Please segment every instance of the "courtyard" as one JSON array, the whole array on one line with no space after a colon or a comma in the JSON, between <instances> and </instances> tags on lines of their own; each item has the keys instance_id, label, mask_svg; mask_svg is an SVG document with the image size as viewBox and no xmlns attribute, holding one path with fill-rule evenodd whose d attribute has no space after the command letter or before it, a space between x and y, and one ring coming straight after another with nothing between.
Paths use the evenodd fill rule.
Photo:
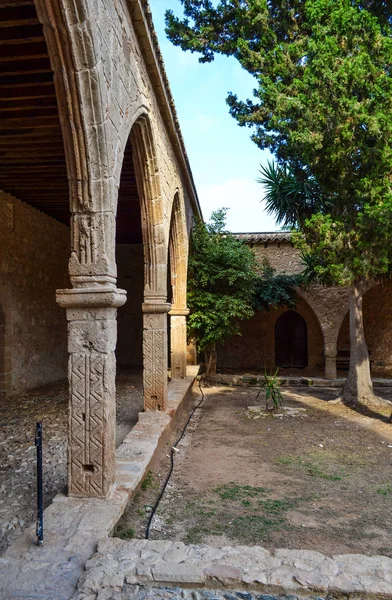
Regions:
<instances>
[{"instance_id":1,"label":"courtyard","mask_svg":"<svg viewBox=\"0 0 392 600\"><path fill-rule=\"evenodd\" d=\"M257 388L215 387L204 389L205 396L174 456L175 468L152 524L150 539L180 541L190 544L206 544L217 547L229 545L260 545L273 552L276 548L316 550L328 555L349 553L392 556L392 525L389 518L392 493L392 427L386 422L390 412L361 414L341 405L329 404L337 395L337 389L304 387L284 388L283 394L286 411L266 416L260 408L260 397L256 400ZM168 471L169 457L164 456L159 467L149 474L117 528L117 535L125 539L144 537L147 521ZM377 393L386 399L392 399L392 388L378 388Z\"/></svg>"}]
</instances>

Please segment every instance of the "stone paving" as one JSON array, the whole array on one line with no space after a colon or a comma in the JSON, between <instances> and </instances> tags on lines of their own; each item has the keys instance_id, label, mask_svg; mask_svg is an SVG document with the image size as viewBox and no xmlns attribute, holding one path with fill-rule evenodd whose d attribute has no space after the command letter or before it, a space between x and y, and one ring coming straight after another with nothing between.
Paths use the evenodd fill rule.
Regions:
<instances>
[{"instance_id":1,"label":"stone paving","mask_svg":"<svg viewBox=\"0 0 392 600\"><path fill-rule=\"evenodd\" d=\"M281 549L271 552L259 546L250 547L244 546L214 548L209 546L187 545L180 542L140 540L128 541L110 538L99 543L97 554L87 563L86 568L79 581L78 590L72 600L125 600L151 598L183 598L197 600L207 597L228 600L239 598L250 600L278 596L292 600L298 598L328 598L328 594L335 598L355 598L363 600L373 598L392 599L392 559L382 556L369 556L351 554L329 557L319 552ZM154 590L154 586L160 586L166 596L159 590ZM225 588L231 591L214 591L214 587L221 590ZM180 585L181 589L175 590L176 585ZM232 592L234 588L242 591ZM211 596L205 593L217 594Z\"/></svg>"},{"instance_id":2,"label":"stone paving","mask_svg":"<svg viewBox=\"0 0 392 600\"><path fill-rule=\"evenodd\" d=\"M35 518L36 503L35 484L36 454L34 439L36 421L43 420L44 439L43 456L44 484L44 507L48 506L54 497L66 484L68 387L66 381L34 390L22 395L0 401L0 556L7 547ZM118 375L117 386L117 446L136 422L138 413L142 408L143 404L141 375L136 373L128 373Z\"/></svg>"},{"instance_id":3,"label":"stone paving","mask_svg":"<svg viewBox=\"0 0 392 600\"><path fill-rule=\"evenodd\" d=\"M125 585L123 591L110 596L101 595L100 598L111 598L117 600L201 600L301 600L300 596L290 594L289 595L254 594L244 591L232 591L200 589L197 590L183 589L179 587L148 587L140 585ZM333 596L309 596L307 600L333 600Z\"/></svg>"}]
</instances>

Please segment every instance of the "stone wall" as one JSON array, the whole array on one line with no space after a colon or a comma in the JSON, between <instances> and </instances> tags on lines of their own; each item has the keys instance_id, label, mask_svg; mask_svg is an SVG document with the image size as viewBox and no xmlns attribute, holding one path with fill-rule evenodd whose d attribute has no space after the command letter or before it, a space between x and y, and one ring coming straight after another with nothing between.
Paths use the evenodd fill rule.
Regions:
<instances>
[{"instance_id":1,"label":"stone wall","mask_svg":"<svg viewBox=\"0 0 392 600\"><path fill-rule=\"evenodd\" d=\"M69 229L63 225L7 194L0 192L0 303L5 323L3 357L1 362L5 363L5 375L3 385L9 393L20 392L47 383L65 378L67 373L67 326L64 312L55 302L55 289L68 286L67 263L69 255Z\"/></svg>"},{"instance_id":2,"label":"stone wall","mask_svg":"<svg viewBox=\"0 0 392 600\"><path fill-rule=\"evenodd\" d=\"M286 309L276 309L268 311L257 312L255 316L243 324L241 336L234 336L228 339L218 349L218 369L231 371L240 370L249 370L263 373L264 369L271 370L275 367L275 325L278 318L284 313ZM296 311L305 319L307 326L308 358L308 368L302 370L304 374L317 371L323 371L324 363L323 335L317 319L309 305L298 296L296 303ZM281 375L284 376L285 369L281 369Z\"/></svg>"},{"instance_id":3,"label":"stone wall","mask_svg":"<svg viewBox=\"0 0 392 600\"><path fill-rule=\"evenodd\" d=\"M255 244L251 244L251 247L259 262L261 263L265 260L267 260L271 266L279 272L285 272L289 274L293 274L300 273L303 269L298 249L293 247L292 243L285 241L280 242L268 242Z\"/></svg>"},{"instance_id":4,"label":"stone wall","mask_svg":"<svg viewBox=\"0 0 392 600\"><path fill-rule=\"evenodd\" d=\"M307 324L309 364L303 372L313 375L325 373L328 378L336 378L335 361L340 369L348 368L349 352L350 347L348 317L350 288L313 285L303 289L297 289L298 300L296 309L304 318ZM271 370L275 365L274 328L276 320L284 310L280 309L257 314L243 325L241 337L231 338L219 349L218 368L225 370L259 370L265 367ZM392 283L372 287L364 296L364 320L365 334L371 357L372 374L378 376L392 376ZM300 272L302 268L299 252L291 243L288 233L276 234L243 234L239 236L251 247L261 264L265 259L276 271L292 274Z\"/></svg>"},{"instance_id":5,"label":"stone wall","mask_svg":"<svg viewBox=\"0 0 392 600\"><path fill-rule=\"evenodd\" d=\"M118 309L117 317L118 325L118 332L116 354L117 364L120 369L124 369L138 367L142 368L142 346L143 328L142 309L144 282L143 255L143 246L140 244L122 244L116 246L116 256L118 275L118 287L127 291L127 300L124 306Z\"/></svg>"}]
</instances>

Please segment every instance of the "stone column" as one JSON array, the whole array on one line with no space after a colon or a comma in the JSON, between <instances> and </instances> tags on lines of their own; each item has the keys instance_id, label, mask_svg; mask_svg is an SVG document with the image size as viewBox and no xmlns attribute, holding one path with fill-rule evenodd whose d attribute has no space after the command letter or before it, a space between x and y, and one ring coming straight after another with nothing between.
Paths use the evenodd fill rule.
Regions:
<instances>
[{"instance_id":1,"label":"stone column","mask_svg":"<svg viewBox=\"0 0 392 600\"><path fill-rule=\"evenodd\" d=\"M325 353L324 351L325 359L325 378L328 379L333 380L337 378L337 372L336 363L337 351L336 344L329 343L325 345Z\"/></svg>"},{"instance_id":2,"label":"stone column","mask_svg":"<svg viewBox=\"0 0 392 600\"><path fill-rule=\"evenodd\" d=\"M144 406L145 410L160 410L165 411L167 407L167 370L168 366L167 343L167 314L170 310L171 304L166 302L166 297L154 297L152 298L146 298L142 306L143 314L143 375L144 397Z\"/></svg>"},{"instance_id":3,"label":"stone column","mask_svg":"<svg viewBox=\"0 0 392 600\"><path fill-rule=\"evenodd\" d=\"M82 206L77 205L71 219L71 254L69 262L69 272L72 289L57 290L57 303L66 309L68 323L69 379L68 466L68 493L72 496L106 498L115 479L115 381L116 363L114 351L117 339L117 327L116 316L117 308L126 302L126 291L116 289L115 236L115 217L110 207L108 193L108 210L81 212ZM99 205L99 197L94 200Z\"/></svg>"},{"instance_id":4,"label":"stone column","mask_svg":"<svg viewBox=\"0 0 392 600\"><path fill-rule=\"evenodd\" d=\"M101 290L95 287L63 290L57 290L57 302L66 309L68 323L69 377L70 393L68 435L68 492L71 496L94 497L107 497L114 482L115 474L115 434L116 422L115 399L115 382L116 364L114 352L117 338L117 329L116 314L117 308L125 303L126 293L108 286L102 286Z\"/></svg>"},{"instance_id":5,"label":"stone column","mask_svg":"<svg viewBox=\"0 0 392 600\"><path fill-rule=\"evenodd\" d=\"M170 316L170 330L171 352L171 375L172 379L180 379L186 377L187 356L187 342L186 321L186 317L189 313L189 309L172 307L169 314Z\"/></svg>"}]
</instances>

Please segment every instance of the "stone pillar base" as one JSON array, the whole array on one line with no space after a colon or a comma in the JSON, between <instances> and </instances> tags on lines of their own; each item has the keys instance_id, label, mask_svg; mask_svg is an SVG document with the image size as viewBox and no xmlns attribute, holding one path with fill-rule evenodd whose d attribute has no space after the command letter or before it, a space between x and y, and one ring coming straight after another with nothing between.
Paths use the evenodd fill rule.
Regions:
<instances>
[{"instance_id":1,"label":"stone pillar base","mask_svg":"<svg viewBox=\"0 0 392 600\"><path fill-rule=\"evenodd\" d=\"M117 308L126 302L126 292L109 286L100 288L85 288L57 291L56 299L59 305L67 309L69 365L68 373L70 393L68 431L68 492L70 496L103 498L108 496L115 478L115 430L116 424L115 401L115 382L116 364L114 352L117 338L117 327L116 316Z\"/></svg>"},{"instance_id":2,"label":"stone pillar base","mask_svg":"<svg viewBox=\"0 0 392 600\"><path fill-rule=\"evenodd\" d=\"M144 399L144 407L145 411L156 410L166 411L167 407L167 372L168 360L167 337L167 313L170 311L171 305L162 299L149 299L144 302L142 306L143 314L143 377Z\"/></svg>"}]
</instances>

